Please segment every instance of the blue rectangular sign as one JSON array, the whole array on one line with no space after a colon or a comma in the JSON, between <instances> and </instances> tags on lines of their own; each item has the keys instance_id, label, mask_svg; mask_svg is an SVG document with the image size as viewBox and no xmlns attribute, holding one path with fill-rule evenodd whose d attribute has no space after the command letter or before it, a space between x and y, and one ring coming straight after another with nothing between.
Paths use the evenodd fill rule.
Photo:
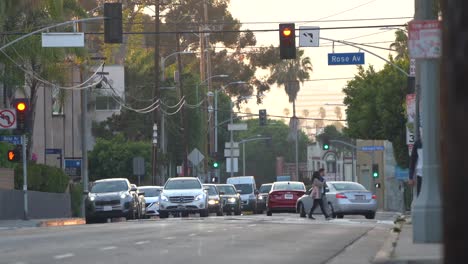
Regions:
<instances>
[{"instance_id":1,"label":"blue rectangular sign","mask_svg":"<svg viewBox=\"0 0 468 264\"><path fill-rule=\"evenodd\" d=\"M52 148L49 148L45 149L45 154L47 155L56 154L60 155L62 152L62 150L60 149Z\"/></svg>"},{"instance_id":2,"label":"blue rectangular sign","mask_svg":"<svg viewBox=\"0 0 468 264\"><path fill-rule=\"evenodd\" d=\"M362 151L382 151L384 150L384 146L363 146L359 149Z\"/></svg>"},{"instance_id":3,"label":"blue rectangular sign","mask_svg":"<svg viewBox=\"0 0 468 264\"><path fill-rule=\"evenodd\" d=\"M65 173L72 177L81 177L81 167L82 159L67 159L69 158L65 159Z\"/></svg>"},{"instance_id":4,"label":"blue rectangular sign","mask_svg":"<svg viewBox=\"0 0 468 264\"><path fill-rule=\"evenodd\" d=\"M15 145L21 145L22 143L21 136L14 135L12 136L7 136L3 135L5 136L0 136L0 141L3 142L8 142Z\"/></svg>"},{"instance_id":5,"label":"blue rectangular sign","mask_svg":"<svg viewBox=\"0 0 468 264\"><path fill-rule=\"evenodd\" d=\"M291 181L291 176L277 176L277 181Z\"/></svg>"},{"instance_id":6,"label":"blue rectangular sign","mask_svg":"<svg viewBox=\"0 0 468 264\"><path fill-rule=\"evenodd\" d=\"M396 165L395 172L395 178L398 180L404 180L404 181L409 179L409 169L403 169L397 166Z\"/></svg>"},{"instance_id":7,"label":"blue rectangular sign","mask_svg":"<svg viewBox=\"0 0 468 264\"><path fill-rule=\"evenodd\" d=\"M358 53L329 53L328 56L328 65L360 65L365 64L365 58L364 53L360 52Z\"/></svg>"}]
</instances>

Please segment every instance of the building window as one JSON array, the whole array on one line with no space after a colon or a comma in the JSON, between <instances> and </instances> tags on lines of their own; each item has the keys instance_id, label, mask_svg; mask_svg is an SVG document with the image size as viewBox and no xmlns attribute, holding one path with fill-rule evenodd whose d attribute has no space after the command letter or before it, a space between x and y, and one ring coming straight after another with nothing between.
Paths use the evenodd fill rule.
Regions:
<instances>
[{"instance_id":1,"label":"building window","mask_svg":"<svg viewBox=\"0 0 468 264\"><path fill-rule=\"evenodd\" d=\"M96 97L96 110L120 110L120 106L115 100L112 96L99 95L97 96Z\"/></svg>"}]
</instances>

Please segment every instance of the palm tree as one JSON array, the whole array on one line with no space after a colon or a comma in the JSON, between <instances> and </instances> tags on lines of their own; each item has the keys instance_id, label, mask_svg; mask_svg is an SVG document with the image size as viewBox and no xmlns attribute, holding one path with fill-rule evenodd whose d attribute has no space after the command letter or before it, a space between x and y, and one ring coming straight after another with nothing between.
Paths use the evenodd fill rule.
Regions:
<instances>
[{"instance_id":1,"label":"palm tree","mask_svg":"<svg viewBox=\"0 0 468 264\"><path fill-rule=\"evenodd\" d=\"M326 109L324 107L320 107L319 110L319 116L322 120L323 119L326 117Z\"/></svg>"},{"instance_id":2,"label":"palm tree","mask_svg":"<svg viewBox=\"0 0 468 264\"><path fill-rule=\"evenodd\" d=\"M408 40L407 31L400 29L395 32L395 42L390 45L390 48L395 50L397 52L397 56L395 58L396 60L403 59L407 59L409 58L408 51Z\"/></svg>"},{"instance_id":3,"label":"palm tree","mask_svg":"<svg viewBox=\"0 0 468 264\"><path fill-rule=\"evenodd\" d=\"M338 106L336 106L334 110L334 111L336 115L337 119L341 120L342 118L342 111L340 107Z\"/></svg>"},{"instance_id":4,"label":"palm tree","mask_svg":"<svg viewBox=\"0 0 468 264\"><path fill-rule=\"evenodd\" d=\"M298 82L302 83L309 78L312 71L312 65L311 61L309 57L302 57L305 51L301 50L297 50L297 59L291 60L283 60L279 63L273 66L270 70L270 76L268 82L271 84L276 83L279 87L283 86L289 98L289 102L294 103L297 97L300 88ZM293 113L295 117L295 109L293 109Z\"/></svg>"}]
</instances>

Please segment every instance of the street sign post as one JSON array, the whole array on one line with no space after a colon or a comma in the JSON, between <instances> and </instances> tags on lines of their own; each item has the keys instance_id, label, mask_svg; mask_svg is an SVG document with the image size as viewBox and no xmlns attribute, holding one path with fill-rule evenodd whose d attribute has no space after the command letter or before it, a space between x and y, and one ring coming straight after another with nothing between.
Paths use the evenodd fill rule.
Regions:
<instances>
[{"instance_id":1,"label":"street sign post","mask_svg":"<svg viewBox=\"0 0 468 264\"><path fill-rule=\"evenodd\" d=\"M236 158L232 158L233 162L232 167L233 172L238 172L238 158L234 157ZM230 173L231 171L231 158L226 158L226 172Z\"/></svg>"},{"instance_id":2,"label":"street sign post","mask_svg":"<svg viewBox=\"0 0 468 264\"><path fill-rule=\"evenodd\" d=\"M228 130L231 131L242 131L247 130L247 124L245 123L240 123L236 124L228 124Z\"/></svg>"},{"instance_id":3,"label":"street sign post","mask_svg":"<svg viewBox=\"0 0 468 264\"><path fill-rule=\"evenodd\" d=\"M0 129L16 129L17 125L16 118L16 110L14 109L0 109Z\"/></svg>"},{"instance_id":4,"label":"street sign post","mask_svg":"<svg viewBox=\"0 0 468 264\"><path fill-rule=\"evenodd\" d=\"M225 149L224 152L225 157L238 157L240 156L240 152L238 148L235 148L231 149Z\"/></svg>"},{"instance_id":5,"label":"street sign post","mask_svg":"<svg viewBox=\"0 0 468 264\"><path fill-rule=\"evenodd\" d=\"M140 185L141 180L140 178L145 175L145 165L144 158L142 157L134 157L133 160L133 174L136 176L138 176L138 185Z\"/></svg>"},{"instance_id":6,"label":"street sign post","mask_svg":"<svg viewBox=\"0 0 468 264\"><path fill-rule=\"evenodd\" d=\"M328 65L360 65L365 64L365 58L364 53L360 52L356 53L329 53L328 56Z\"/></svg>"},{"instance_id":7,"label":"street sign post","mask_svg":"<svg viewBox=\"0 0 468 264\"><path fill-rule=\"evenodd\" d=\"M191 153L187 157L190 162L195 166L198 166L203 159L204 159L204 155L196 148L194 148Z\"/></svg>"},{"instance_id":8,"label":"street sign post","mask_svg":"<svg viewBox=\"0 0 468 264\"><path fill-rule=\"evenodd\" d=\"M302 47L319 47L319 41L320 37L319 36L320 28L318 27L299 27L299 46Z\"/></svg>"}]
</instances>

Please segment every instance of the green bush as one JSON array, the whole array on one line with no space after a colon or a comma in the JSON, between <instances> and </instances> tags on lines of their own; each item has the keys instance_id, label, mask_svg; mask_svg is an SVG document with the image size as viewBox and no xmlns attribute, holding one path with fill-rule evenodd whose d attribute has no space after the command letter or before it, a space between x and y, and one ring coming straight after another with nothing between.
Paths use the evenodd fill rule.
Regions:
<instances>
[{"instance_id":1,"label":"green bush","mask_svg":"<svg viewBox=\"0 0 468 264\"><path fill-rule=\"evenodd\" d=\"M65 174L62 169L41 164L28 164L28 180L28 190L45 192L60 193L64 193L68 187L69 181L69 176ZM22 166L18 166L15 170L15 189L22 189L23 183L23 171Z\"/></svg>"},{"instance_id":2,"label":"green bush","mask_svg":"<svg viewBox=\"0 0 468 264\"><path fill-rule=\"evenodd\" d=\"M81 215L81 208L83 196L83 185L79 183L75 184L70 185L70 192L71 202L72 216L75 217L80 217Z\"/></svg>"}]
</instances>

